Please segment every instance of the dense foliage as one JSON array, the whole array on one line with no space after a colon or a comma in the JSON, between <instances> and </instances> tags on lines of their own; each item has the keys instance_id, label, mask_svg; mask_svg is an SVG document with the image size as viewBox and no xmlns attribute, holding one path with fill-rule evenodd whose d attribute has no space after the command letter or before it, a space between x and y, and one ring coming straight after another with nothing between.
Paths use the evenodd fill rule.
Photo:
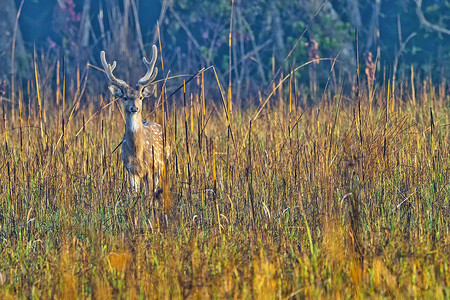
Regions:
<instances>
[{"instance_id":1,"label":"dense foliage","mask_svg":"<svg viewBox=\"0 0 450 300\"><path fill-rule=\"evenodd\" d=\"M355 29L358 30L361 67L364 68L364 55L370 51L376 64L376 77L382 79L394 73L402 80L407 80L412 65L418 75L432 76L434 80L449 79L445 68L450 65L450 40L449 36L450 20L450 4L449 0L433 1L406 0L396 1L369 0L321 1L251 0L185 1L96 1L70 0L58 1L40 0L24 4L19 23L26 44L30 49L35 45L44 51L51 50L58 56L73 60L80 66L89 61L96 61L100 49L117 49L119 54L138 56L144 54L149 45L161 39L167 69L177 73L194 73L202 67L214 65L222 82L227 83L231 66L232 83L237 94L255 97L258 90L267 87L277 69L289 74L291 69L312 59L310 54L312 45L317 42L317 57L329 59L320 62L313 75L306 69L295 74L309 90L311 79L324 88L334 59L338 58L333 68L341 84L353 83L355 71ZM230 22L232 23L231 48L229 46ZM418 5L426 21L419 18ZM5 52L4 60L11 56ZM159 34L156 24L159 19ZM16 0L17 7L22 1ZM127 49L135 49L132 54ZM37 32L34 28L42 28Z\"/></svg>"}]
</instances>

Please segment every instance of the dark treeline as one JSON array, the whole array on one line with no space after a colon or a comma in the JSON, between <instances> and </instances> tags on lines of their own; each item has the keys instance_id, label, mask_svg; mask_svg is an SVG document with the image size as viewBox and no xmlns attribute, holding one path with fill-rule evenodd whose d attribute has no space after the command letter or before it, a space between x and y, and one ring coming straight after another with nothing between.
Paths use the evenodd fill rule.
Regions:
<instances>
[{"instance_id":1,"label":"dark treeline","mask_svg":"<svg viewBox=\"0 0 450 300\"><path fill-rule=\"evenodd\" d=\"M10 81L13 71L18 78L30 77L34 50L48 59L49 64L64 57L66 61L66 72L72 72L78 67L84 67L87 62L99 65L98 53L105 48L109 56L117 60L120 66L117 71L142 69L140 56L148 54L151 45L161 43L165 74L170 70L172 74L193 74L203 67L214 65L222 83L226 85L229 81L230 67L233 89L237 99L257 96L257 91L270 89L270 83L277 71L286 74L300 65L319 58L323 59L297 71L295 76L306 92L314 94L325 87L333 61L337 57L331 84L352 86L355 76L355 29L357 30L362 80L371 75L385 82L390 78L397 78L396 83L409 79L412 67L419 80L429 76L437 82L449 77L446 67L450 65L450 0L402 0L398 1L374 0L291 1L287 0L220 0L216 1L200 0L150 0L146 1L132 0L95 1L89 0L38 0L32 1L2 0L0 6L3 15L8 16L0 21L0 28L7 33L0 38L0 72L5 81ZM11 68L12 50L15 36L15 68ZM14 30L18 9L21 13L16 32ZM138 78L140 74L126 74L125 77ZM229 48L230 27L232 42Z\"/></svg>"}]
</instances>

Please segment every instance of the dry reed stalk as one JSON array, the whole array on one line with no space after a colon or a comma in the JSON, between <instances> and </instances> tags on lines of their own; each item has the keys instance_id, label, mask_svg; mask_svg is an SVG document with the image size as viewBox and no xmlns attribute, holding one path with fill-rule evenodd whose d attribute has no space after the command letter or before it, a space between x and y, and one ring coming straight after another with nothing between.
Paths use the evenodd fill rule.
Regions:
<instances>
[{"instance_id":1,"label":"dry reed stalk","mask_svg":"<svg viewBox=\"0 0 450 300\"><path fill-rule=\"evenodd\" d=\"M416 100L415 93L414 76L414 68L411 64L411 91L412 101L415 108L416 106Z\"/></svg>"},{"instance_id":2,"label":"dry reed stalk","mask_svg":"<svg viewBox=\"0 0 450 300\"><path fill-rule=\"evenodd\" d=\"M230 21L230 30L228 38L229 58L229 68L230 72L229 73L228 90L227 97L228 101L227 108L228 115L231 119L232 111L232 71L231 73L232 67L232 43L233 25L234 5L235 0L232 0L231 4Z\"/></svg>"},{"instance_id":3,"label":"dry reed stalk","mask_svg":"<svg viewBox=\"0 0 450 300\"><path fill-rule=\"evenodd\" d=\"M20 146L20 150L22 159L23 161L23 128L22 130L23 124L22 113L23 107L22 101L23 103L23 91L21 90L19 90L19 102L18 100L19 108L19 130Z\"/></svg>"},{"instance_id":4,"label":"dry reed stalk","mask_svg":"<svg viewBox=\"0 0 450 300\"><path fill-rule=\"evenodd\" d=\"M3 116L4 130L5 146L5 151L8 152L8 130L6 114L5 110L5 106L3 104L2 108Z\"/></svg>"},{"instance_id":5,"label":"dry reed stalk","mask_svg":"<svg viewBox=\"0 0 450 300\"><path fill-rule=\"evenodd\" d=\"M184 80L183 83L183 93L184 109L184 113L185 133L185 145L188 162L187 163L188 178L189 194L189 199L192 204L192 190L191 183L192 185L191 170L191 158L189 148L189 144L188 123L188 117L186 99L186 84Z\"/></svg>"},{"instance_id":6,"label":"dry reed stalk","mask_svg":"<svg viewBox=\"0 0 450 300\"><path fill-rule=\"evenodd\" d=\"M251 119L249 125L248 146L248 168L247 166L248 172L248 180L247 178L248 184L248 191L251 207L250 205L251 210L252 222L252 227L254 230L256 229L255 218L254 200L253 179L253 175L252 154L252 145L251 141L252 139L252 121Z\"/></svg>"},{"instance_id":7,"label":"dry reed stalk","mask_svg":"<svg viewBox=\"0 0 450 300\"><path fill-rule=\"evenodd\" d=\"M59 106L59 102L61 101L61 96L60 79L60 61L58 58L56 65L56 93L55 97L56 101L56 106Z\"/></svg>"},{"instance_id":8,"label":"dry reed stalk","mask_svg":"<svg viewBox=\"0 0 450 300\"><path fill-rule=\"evenodd\" d=\"M22 0L17 11L14 27L12 41L11 63L11 102L12 104L11 109L12 109L11 113L11 117L13 124L15 121L15 92L16 94L15 87L15 46L18 27L18 23L23 6L24 2L24 0Z\"/></svg>"}]
</instances>

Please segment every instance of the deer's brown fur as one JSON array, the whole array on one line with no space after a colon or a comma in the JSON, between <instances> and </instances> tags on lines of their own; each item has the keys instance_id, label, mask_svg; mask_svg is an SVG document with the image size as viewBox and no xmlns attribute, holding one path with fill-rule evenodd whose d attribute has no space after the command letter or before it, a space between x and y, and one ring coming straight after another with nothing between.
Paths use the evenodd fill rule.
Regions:
<instances>
[{"instance_id":1,"label":"deer's brown fur","mask_svg":"<svg viewBox=\"0 0 450 300\"><path fill-rule=\"evenodd\" d=\"M136 89L131 88L127 83L115 77L112 72L116 65L116 61L110 66L106 61L105 54L102 50L101 57L102 61L107 77L112 83L109 87L110 92L116 97L123 99L126 122L122 145L122 159L124 166L128 172L131 186L134 192L138 192L140 187L140 182L142 178L146 185L146 191L149 192L151 187L154 191L158 185L159 174L164 166L163 139L163 134L161 126L155 122L145 121L142 120L142 105L143 99L150 96L154 90L153 80L156 78L157 70L154 66L156 62L157 50L153 45L153 56L150 63L144 57L144 62L148 69L146 75L139 80Z\"/></svg>"}]
</instances>

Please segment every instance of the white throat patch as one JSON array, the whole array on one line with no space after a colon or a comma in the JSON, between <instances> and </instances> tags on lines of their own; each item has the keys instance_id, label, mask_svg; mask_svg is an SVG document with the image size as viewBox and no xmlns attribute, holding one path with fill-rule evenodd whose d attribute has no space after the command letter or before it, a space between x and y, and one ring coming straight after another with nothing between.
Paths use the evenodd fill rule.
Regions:
<instances>
[{"instance_id":1,"label":"white throat patch","mask_svg":"<svg viewBox=\"0 0 450 300\"><path fill-rule=\"evenodd\" d=\"M139 128L139 123L137 122L131 122L129 128L132 132L136 132Z\"/></svg>"},{"instance_id":2,"label":"white throat patch","mask_svg":"<svg viewBox=\"0 0 450 300\"><path fill-rule=\"evenodd\" d=\"M140 121L132 117L131 118L127 118L127 121L126 119L128 130L129 130L133 132L137 132L140 127Z\"/></svg>"}]
</instances>

